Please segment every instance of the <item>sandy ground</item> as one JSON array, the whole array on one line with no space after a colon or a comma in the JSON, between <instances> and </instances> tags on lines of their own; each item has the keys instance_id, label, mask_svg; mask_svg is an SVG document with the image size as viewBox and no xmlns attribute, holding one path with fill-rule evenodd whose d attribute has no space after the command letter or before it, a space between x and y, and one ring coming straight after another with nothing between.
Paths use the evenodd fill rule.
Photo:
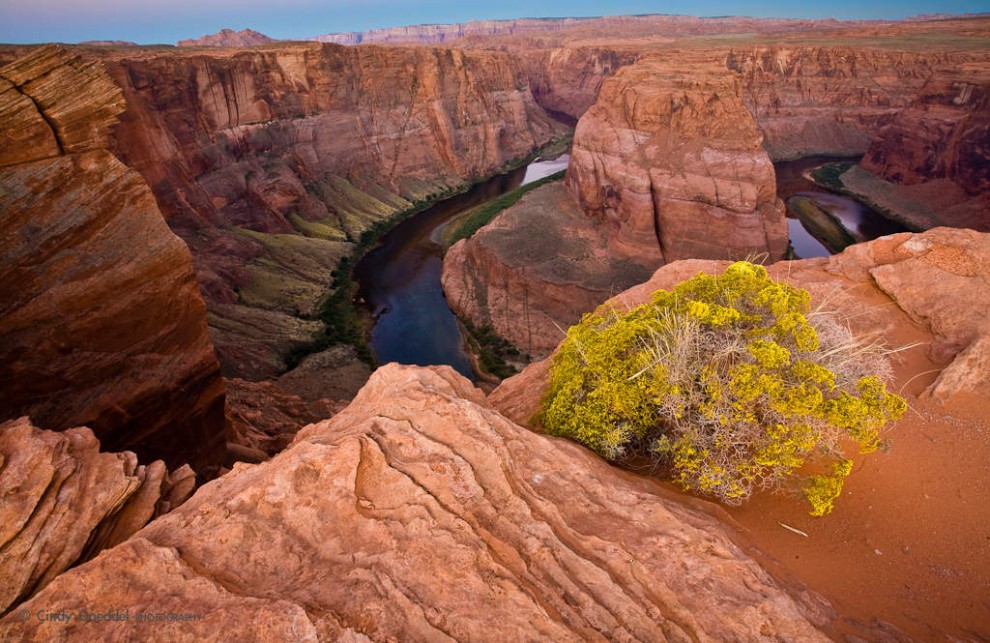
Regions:
<instances>
[{"instance_id":1,"label":"sandy ground","mask_svg":"<svg viewBox=\"0 0 990 643\"><path fill-rule=\"evenodd\" d=\"M914 641L990 641L990 402L983 398L955 399L948 405L919 397L938 373L910 377L937 367L926 358L923 346L905 352L895 363L896 380L892 390L900 390L912 407L885 435L891 439L888 451L855 457L856 464L831 515L821 518L810 517L803 499L766 493L728 511L755 546L800 581L829 600L845 623L833 635L853 634L872 641L888 623ZM782 527L781 523L807 533L806 538ZM904 637L890 631L885 640L900 640ZM892 338L902 345L919 337ZM857 622L868 626L873 633L858 629Z\"/></svg>"}]
</instances>

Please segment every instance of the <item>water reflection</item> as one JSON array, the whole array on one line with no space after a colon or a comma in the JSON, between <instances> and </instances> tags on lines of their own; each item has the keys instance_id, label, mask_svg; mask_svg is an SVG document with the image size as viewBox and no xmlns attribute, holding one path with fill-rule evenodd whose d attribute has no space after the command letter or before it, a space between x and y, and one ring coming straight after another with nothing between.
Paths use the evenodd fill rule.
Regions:
<instances>
[{"instance_id":1,"label":"water reflection","mask_svg":"<svg viewBox=\"0 0 990 643\"><path fill-rule=\"evenodd\" d=\"M792 196L804 196L821 208L836 217L858 242L870 240L889 234L906 231L903 227L851 198L826 191L803 176L805 172L828 162L856 162L859 158L808 157L792 161L775 163L778 196L786 202ZM792 246L798 258L824 257L832 253L808 231L788 208L788 226Z\"/></svg>"}]
</instances>

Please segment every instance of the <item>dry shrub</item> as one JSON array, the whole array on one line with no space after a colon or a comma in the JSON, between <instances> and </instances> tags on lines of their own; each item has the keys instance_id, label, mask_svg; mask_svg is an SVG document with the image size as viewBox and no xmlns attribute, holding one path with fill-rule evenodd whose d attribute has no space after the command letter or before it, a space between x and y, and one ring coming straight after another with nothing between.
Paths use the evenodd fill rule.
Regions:
<instances>
[{"instance_id":1,"label":"dry shrub","mask_svg":"<svg viewBox=\"0 0 990 643\"><path fill-rule=\"evenodd\" d=\"M575 439L612 461L645 454L686 489L713 496L729 504L738 504L757 488L801 488L815 515L828 514L852 465L843 452L842 440L852 438L865 453L880 446L880 428L905 412L905 400L886 391L881 377L886 371L882 345L856 339L838 318L821 311L809 313L809 292L769 278L764 267L739 261L719 276L698 275L669 291L657 291L650 302L623 314L602 307L571 328L555 359L540 420L550 433ZM796 471L810 464L816 475L798 476Z\"/></svg>"}]
</instances>

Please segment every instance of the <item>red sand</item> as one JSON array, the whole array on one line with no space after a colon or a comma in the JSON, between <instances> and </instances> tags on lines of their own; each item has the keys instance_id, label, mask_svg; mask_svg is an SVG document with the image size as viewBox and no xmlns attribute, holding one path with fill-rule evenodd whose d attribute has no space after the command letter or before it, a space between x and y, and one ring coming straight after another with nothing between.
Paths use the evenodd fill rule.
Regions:
<instances>
[{"instance_id":1,"label":"red sand","mask_svg":"<svg viewBox=\"0 0 990 643\"><path fill-rule=\"evenodd\" d=\"M984 399L955 399L946 407L933 400L916 397L937 377L933 372L909 381L909 373L920 373L936 367L926 360L923 346L907 351L895 366L898 378L892 390L901 388L912 409L886 433L891 440L889 451L854 457L856 464L831 515L813 519L801 498L766 493L729 512L757 548L778 562L786 571L829 600L845 623L836 634L857 632L856 622L875 627L889 623L912 639L928 641L953 640L990 641L990 404ZM805 538L782 527L780 522L807 533ZM894 338L893 343L902 345L911 338ZM860 631L858 635L871 640L877 636ZM901 638L891 632L889 641Z\"/></svg>"}]
</instances>

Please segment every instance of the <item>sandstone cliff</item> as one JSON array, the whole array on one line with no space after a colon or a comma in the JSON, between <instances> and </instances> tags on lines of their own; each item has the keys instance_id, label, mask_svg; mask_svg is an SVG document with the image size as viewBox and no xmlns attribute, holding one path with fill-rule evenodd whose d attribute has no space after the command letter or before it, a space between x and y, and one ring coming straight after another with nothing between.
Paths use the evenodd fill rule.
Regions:
<instances>
[{"instance_id":1,"label":"sandstone cliff","mask_svg":"<svg viewBox=\"0 0 990 643\"><path fill-rule=\"evenodd\" d=\"M641 49L616 42L613 46L576 46L529 50L522 50L518 54L527 72L529 85L537 102L546 109L568 116L576 121L596 100L602 84L619 69L638 60L644 53Z\"/></svg>"},{"instance_id":2,"label":"sandstone cliff","mask_svg":"<svg viewBox=\"0 0 990 643\"><path fill-rule=\"evenodd\" d=\"M880 26L888 23L866 21L798 20L736 16L698 17L683 15L654 14L650 15L627 15L581 18L527 18L508 20L481 20L464 23L419 25L378 29L361 32L334 33L317 36L313 40L348 45L375 43L399 44L404 43L437 44L454 42L458 46L465 46L463 39L481 39L486 46L492 41L501 42L514 36L529 40L548 41L559 44L561 40L580 38L608 38L613 40L622 38L663 37L714 34L830 30L860 26Z\"/></svg>"},{"instance_id":3,"label":"sandstone cliff","mask_svg":"<svg viewBox=\"0 0 990 643\"><path fill-rule=\"evenodd\" d=\"M155 517L181 504L193 491L195 475L187 465L169 474L161 460L140 466L134 453L100 453L100 444L88 428L74 428L58 433L37 429L26 418L0 423L0 495L5 499L0 505L0 576L5 580L0 586L0 613L5 613L43 588L66 569L124 541Z\"/></svg>"},{"instance_id":4,"label":"sandstone cliff","mask_svg":"<svg viewBox=\"0 0 990 643\"><path fill-rule=\"evenodd\" d=\"M245 29L238 31L230 29L223 29L216 33L203 36L196 39L187 39L178 41L177 46L182 47L250 47L275 42L272 38L251 29Z\"/></svg>"},{"instance_id":5,"label":"sandstone cliff","mask_svg":"<svg viewBox=\"0 0 990 643\"><path fill-rule=\"evenodd\" d=\"M747 105L766 137L765 146L774 161L812 155L853 156L865 153L878 128L908 104L936 69L952 66L968 56L939 53L915 53L844 47L787 47L779 46L730 51L725 56L725 66L741 75Z\"/></svg>"},{"instance_id":6,"label":"sandstone cliff","mask_svg":"<svg viewBox=\"0 0 990 643\"><path fill-rule=\"evenodd\" d=\"M916 200L929 207L941 221L954 225L990 230L990 61L958 65L932 74L912 102L881 127L861 163L861 167L902 189L895 189L903 200Z\"/></svg>"},{"instance_id":7,"label":"sandstone cliff","mask_svg":"<svg viewBox=\"0 0 990 643\"><path fill-rule=\"evenodd\" d=\"M534 190L470 238L451 246L444 258L442 282L445 297L452 310L461 318L470 320L477 329L489 325L496 333L533 358L541 358L549 354L561 340L565 329L611 296L648 278L650 269L630 259L610 257L603 228L595 219L585 216L570 193L558 181Z\"/></svg>"},{"instance_id":8,"label":"sandstone cliff","mask_svg":"<svg viewBox=\"0 0 990 643\"><path fill-rule=\"evenodd\" d=\"M783 256L788 242L783 205L776 196L775 175L770 159L761 146L763 137L744 103L740 83L735 74L720 72L703 63L694 65L653 57L625 67L603 84L596 104L583 115L577 127L566 182L586 214L601 220L612 256L628 257L649 267L685 257L740 258L753 253L767 253L772 260Z\"/></svg>"},{"instance_id":9,"label":"sandstone cliff","mask_svg":"<svg viewBox=\"0 0 990 643\"><path fill-rule=\"evenodd\" d=\"M194 277L188 249L169 231L145 181L106 150L107 127L123 108L120 92L97 65L86 62L52 45L0 69L0 164L0 235L3 245L0 279L0 420L29 415L36 424L55 431L86 424L109 450L133 449L145 461L161 457L173 467L188 461L198 469L221 461L224 441L223 385L206 326L205 310Z\"/></svg>"},{"instance_id":10,"label":"sandstone cliff","mask_svg":"<svg viewBox=\"0 0 990 643\"><path fill-rule=\"evenodd\" d=\"M380 368L350 406L330 421L308 427L288 450L263 465L244 465L204 487L182 507L155 521L130 540L59 578L22 607L32 613L51 605L126 605L131 611L199 614L193 621L159 623L140 631L145 640L209 639L260 640L704 640L708 639L827 640L818 630L832 618L828 606L806 595L799 602L743 552L714 518L673 499L658 483L618 472L575 444L534 434L489 409L480 392L446 366L428 369L391 365ZM13 613L0 621L0 638L81 640L91 635L93 624L20 622ZM127 637L139 623L99 623L103 638Z\"/></svg>"},{"instance_id":11,"label":"sandstone cliff","mask_svg":"<svg viewBox=\"0 0 990 643\"><path fill-rule=\"evenodd\" d=\"M534 101L522 74L508 56L502 53L296 44L241 52L139 54L107 61L111 75L122 88L129 105L114 133L114 151L148 180L171 227L189 243L211 315L211 328L226 373L255 379L275 375L284 368L281 358L290 345L308 340L318 327L310 321L331 280L329 273L371 226L429 197L495 171L510 161L528 154L561 131Z\"/></svg>"}]
</instances>

